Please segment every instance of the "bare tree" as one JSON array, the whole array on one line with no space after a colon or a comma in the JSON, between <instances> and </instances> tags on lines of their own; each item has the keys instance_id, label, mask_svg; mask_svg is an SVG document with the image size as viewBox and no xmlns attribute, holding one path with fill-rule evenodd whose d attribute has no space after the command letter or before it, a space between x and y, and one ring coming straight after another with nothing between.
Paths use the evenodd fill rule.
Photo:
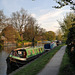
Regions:
<instances>
[{"instance_id":1,"label":"bare tree","mask_svg":"<svg viewBox=\"0 0 75 75\"><path fill-rule=\"evenodd\" d=\"M22 9L18 12L17 10L17 12L13 12L11 18L11 23L19 32L21 36L22 34L23 29L28 23L28 21L29 15L28 15L26 10Z\"/></svg>"},{"instance_id":2,"label":"bare tree","mask_svg":"<svg viewBox=\"0 0 75 75\"><path fill-rule=\"evenodd\" d=\"M0 33L6 26L6 18L3 12L3 10L0 10Z\"/></svg>"},{"instance_id":3,"label":"bare tree","mask_svg":"<svg viewBox=\"0 0 75 75\"><path fill-rule=\"evenodd\" d=\"M32 40L35 36L37 33L36 34L37 29L36 28L38 25L36 19L31 16L29 16L28 20L28 24L25 26L24 31L25 29L24 36L24 37L28 37L28 39Z\"/></svg>"}]
</instances>

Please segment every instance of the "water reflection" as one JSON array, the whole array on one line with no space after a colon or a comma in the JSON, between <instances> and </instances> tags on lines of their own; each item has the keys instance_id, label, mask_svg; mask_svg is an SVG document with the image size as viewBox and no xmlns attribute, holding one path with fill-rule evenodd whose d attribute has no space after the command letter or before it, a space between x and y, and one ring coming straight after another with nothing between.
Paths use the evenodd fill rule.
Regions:
<instances>
[{"instance_id":1,"label":"water reflection","mask_svg":"<svg viewBox=\"0 0 75 75\"><path fill-rule=\"evenodd\" d=\"M0 51L0 75L8 75L6 74L7 72L7 66L6 59L11 51L13 49L17 47L5 47L1 50Z\"/></svg>"},{"instance_id":2,"label":"water reflection","mask_svg":"<svg viewBox=\"0 0 75 75\"><path fill-rule=\"evenodd\" d=\"M5 52L10 53L11 51L12 50L16 48L16 46L13 47L9 46L10 47L4 47L4 51L7 51Z\"/></svg>"},{"instance_id":3,"label":"water reflection","mask_svg":"<svg viewBox=\"0 0 75 75\"><path fill-rule=\"evenodd\" d=\"M4 51L1 51L0 54L0 75L6 75L7 64L6 63L6 58L8 55L9 54Z\"/></svg>"}]
</instances>

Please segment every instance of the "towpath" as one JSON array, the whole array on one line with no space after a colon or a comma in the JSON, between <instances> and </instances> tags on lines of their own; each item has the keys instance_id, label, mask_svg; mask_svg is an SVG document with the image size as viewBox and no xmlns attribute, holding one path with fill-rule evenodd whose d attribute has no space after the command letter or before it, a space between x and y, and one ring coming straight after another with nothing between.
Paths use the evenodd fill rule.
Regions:
<instances>
[{"instance_id":1,"label":"towpath","mask_svg":"<svg viewBox=\"0 0 75 75\"><path fill-rule=\"evenodd\" d=\"M59 69L62 61L63 55L64 55L66 46L65 46L61 47L61 48L53 57L45 67L42 71L41 71L36 75L58 75Z\"/></svg>"}]
</instances>

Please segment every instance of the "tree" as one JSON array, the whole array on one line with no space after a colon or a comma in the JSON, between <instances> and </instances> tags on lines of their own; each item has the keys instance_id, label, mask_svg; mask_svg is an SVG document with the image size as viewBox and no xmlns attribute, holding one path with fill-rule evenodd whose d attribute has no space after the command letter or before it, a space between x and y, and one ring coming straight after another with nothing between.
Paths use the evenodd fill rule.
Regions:
<instances>
[{"instance_id":1,"label":"tree","mask_svg":"<svg viewBox=\"0 0 75 75\"><path fill-rule=\"evenodd\" d=\"M38 25L36 19L32 17L29 17L28 19L28 23L24 28L24 37L23 35L24 39L31 40L34 38L35 38L36 34L37 36L37 31Z\"/></svg>"},{"instance_id":2,"label":"tree","mask_svg":"<svg viewBox=\"0 0 75 75\"><path fill-rule=\"evenodd\" d=\"M73 27L69 29L68 37L66 43L69 44L71 43L71 41L75 40L75 27Z\"/></svg>"},{"instance_id":3,"label":"tree","mask_svg":"<svg viewBox=\"0 0 75 75\"><path fill-rule=\"evenodd\" d=\"M38 36L36 36L40 39L37 40L43 40L41 41L46 40L46 35L45 37L46 30L44 28L40 28L39 26L38 32Z\"/></svg>"},{"instance_id":4,"label":"tree","mask_svg":"<svg viewBox=\"0 0 75 75\"><path fill-rule=\"evenodd\" d=\"M60 6L55 6L55 8L60 8L66 5L74 5L71 7L72 10L74 10L74 16L73 17L71 16L71 21L69 20L69 21L64 21L66 25L68 25L68 26L66 26L68 29L64 31L67 31L68 33L66 44L67 44L67 52L70 59L70 62L75 66L75 63L74 62L75 62L75 3L72 0L60 0L60 2L59 1L56 1ZM62 27L63 28L65 29L65 27L64 26ZM70 21L71 23L68 22ZM70 15L69 16L70 16ZM69 17L70 18L70 17ZM72 22L71 21L72 21ZM69 24L68 23L69 23ZM68 26L69 26L69 27ZM71 26L71 27L70 27Z\"/></svg>"},{"instance_id":5,"label":"tree","mask_svg":"<svg viewBox=\"0 0 75 75\"><path fill-rule=\"evenodd\" d=\"M55 0L57 4L58 2L59 6L53 6L53 8L61 8L65 6L69 5L71 9L75 11L75 2L72 0ZM34 1L36 0L31 0ZM72 5L72 6L71 7L71 5Z\"/></svg>"},{"instance_id":6,"label":"tree","mask_svg":"<svg viewBox=\"0 0 75 75\"><path fill-rule=\"evenodd\" d=\"M50 41L57 39L56 38L56 36L54 32L53 31L49 31L45 33L46 39Z\"/></svg>"},{"instance_id":7,"label":"tree","mask_svg":"<svg viewBox=\"0 0 75 75\"><path fill-rule=\"evenodd\" d=\"M0 32L7 26L6 23L6 17L3 12L3 10L0 10Z\"/></svg>"},{"instance_id":8,"label":"tree","mask_svg":"<svg viewBox=\"0 0 75 75\"><path fill-rule=\"evenodd\" d=\"M56 0L56 3L58 3L59 4L59 6L54 6L54 8L61 8L67 5L69 5L71 9L74 10L74 14L73 14L74 16L72 16L70 17L70 14L69 17L71 19L71 21L70 20L69 21L66 21L64 20L65 24L69 26L67 26L67 29L65 28L65 26L63 26L64 24L63 24L60 22L61 28L63 31L66 31L66 32L64 32L66 36L65 37L67 36L66 34L69 34L70 32L69 32L69 28L74 28L75 25L75 2L73 0ZM71 23L68 22L70 21ZM71 40L71 38L69 38ZM67 37L68 38L69 36ZM66 29L64 30L64 29ZM72 35L72 34L70 36ZM68 39L67 40L68 41ZM71 43L71 41L70 42ZM72 22L71 21L72 21ZM69 24L68 23L69 23ZM68 33L69 32L69 33Z\"/></svg>"},{"instance_id":9,"label":"tree","mask_svg":"<svg viewBox=\"0 0 75 75\"><path fill-rule=\"evenodd\" d=\"M73 21L74 23L73 18L75 17L74 13L70 13L65 16L67 17L64 17L63 21L64 22L58 21L61 29L63 33L65 41L67 38L67 37L69 30L72 26Z\"/></svg>"},{"instance_id":10,"label":"tree","mask_svg":"<svg viewBox=\"0 0 75 75\"><path fill-rule=\"evenodd\" d=\"M22 30L23 32L24 26L26 26L28 23L28 18L31 16L28 15L26 10L22 9L18 12L17 10L17 12L13 12L11 18L11 22L10 22L13 27L17 29L20 34L21 37L22 34Z\"/></svg>"},{"instance_id":11,"label":"tree","mask_svg":"<svg viewBox=\"0 0 75 75\"><path fill-rule=\"evenodd\" d=\"M54 6L54 8L61 8L67 5L71 6L70 8L75 11L75 4L73 0L55 0L57 4L58 2L59 6ZM72 5L72 6L71 6Z\"/></svg>"},{"instance_id":12,"label":"tree","mask_svg":"<svg viewBox=\"0 0 75 75\"><path fill-rule=\"evenodd\" d=\"M7 40L8 41L14 41L21 40L21 38L19 34L16 29L9 25L10 26L8 26L3 29L1 35L2 33L2 37L3 35Z\"/></svg>"},{"instance_id":13,"label":"tree","mask_svg":"<svg viewBox=\"0 0 75 75\"><path fill-rule=\"evenodd\" d=\"M57 37L56 35L57 39L58 40L62 40L62 33L60 29L57 31Z\"/></svg>"}]
</instances>

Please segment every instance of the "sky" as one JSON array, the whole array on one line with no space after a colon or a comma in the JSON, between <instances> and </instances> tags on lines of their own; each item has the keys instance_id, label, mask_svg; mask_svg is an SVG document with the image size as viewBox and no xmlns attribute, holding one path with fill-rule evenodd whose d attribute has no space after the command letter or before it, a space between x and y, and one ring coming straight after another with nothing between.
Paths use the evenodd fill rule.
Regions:
<instances>
[{"instance_id":1,"label":"sky","mask_svg":"<svg viewBox=\"0 0 75 75\"><path fill-rule=\"evenodd\" d=\"M22 8L26 10L27 10L27 12L33 16L37 21L40 27L46 29L46 31L52 31L56 32L60 27L59 23L58 22L58 21L62 21L66 14L67 13L71 12L72 10L71 11L69 6L64 7L60 9L51 8L54 7L52 6L59 5L53 0L0 0L0 10L3 10L4 14L9 17L11 16L12 12L20 11L21 7Z\"/></svg>"}]
</instances>

